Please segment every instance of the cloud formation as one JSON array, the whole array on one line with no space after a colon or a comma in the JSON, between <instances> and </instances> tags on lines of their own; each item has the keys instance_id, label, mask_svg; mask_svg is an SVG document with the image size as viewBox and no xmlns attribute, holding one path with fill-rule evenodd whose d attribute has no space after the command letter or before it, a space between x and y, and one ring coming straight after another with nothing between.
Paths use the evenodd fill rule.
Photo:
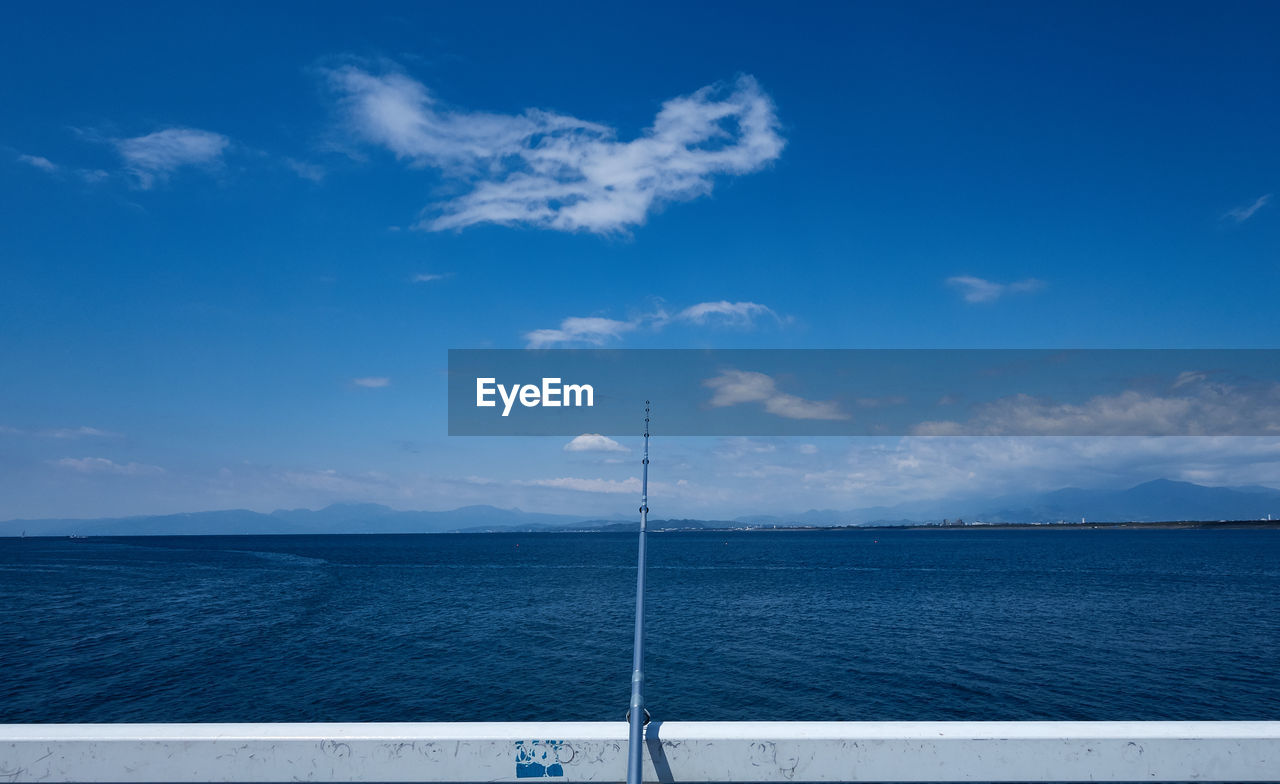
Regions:
<instances>
[{"instance_id":1,"label":"cloud formation","mask_svg":"<svg viewBox=\"0 0 1280 784\"><path fill-rule=\"evenodd\" d=\"M570 452L629 452L629 449L611 438L598 434L582 434L574 438L563 446L563 451Z\"/></svg>"},{"instance_id":2,"label":"cloud formation","mask_svg":"<svg viewBox=\"0 0 1280 784\"><path fill-rule=\"evenodd\" d=\"M51 461L51 465L85 474L104 474L134 476L156 475L164 473L163 469L158 466L142 464L131 462L124 464L117 463L107 458L96 457L68 458Z\"/></svg>"},{"instance_id":3,"label":"cloud formation","mask_svg":"<svg viewBox=\"0 0 1280 784\"><path fill-rule=\"evenodd\" d=\"M219 165L230 141L227 137L217 133L193 128L168 128L142 136L111 140L124 161L126 170L135 177L139 188L148 189L180 168L191 166L209 168Z\"/></svg>"},{"instance_id":4,"label":"cloud formation","mask_svg":"<svg viewBox=\"0 0 1280 784\"><path fill-rule=\"evenodd\" d=\"M1248 205L1240 206L1227 211L1223 216L1224 219L1233 221L1238 224L1245 222L1254 216L1259 210L1268 205L1272 198L1272 194L1264 194Z\"/></svg>"},{"instance_id":5,"label":"cloud formation","mask_svg":"<svg viewBox=\"0 0 1280 784\"><path fill-rule=\"evenodd\" d=\"M377 472L367 472L356 474L343 473L333 469L320 469L318 470L290 470L282 472L279 476L280 480L295 487L318 491L333 497L352 498L365 498L383 496L388 493L395 494L396 490L387 480L385 476Z\"/></svg>"},{"instance_id":6,"label":"cloud formation","mask_svg":"<svg viewBox=\"0 0 1280 784\"><path fill-rule=\"evenodd\" d=\"M15 159L19 162L37 169L55 177L60 177L68 174L77 177L90 184L96 183L106 179L110 176L108 172L98 169L69 168L58 164L42 156L23 154L18 154Z\"/></svg>"},{"instance_id":7,"label":"cloud formation","mask_svg":"<svg viewBox=\"0 0 1280 784\"><path fill-rule=\"evenodd\" d=\"M940 438L905 437L889 443L857 440L846 449L843 458L824 455L812 471L797 470L795 475L775 484L760 484L752 490L767 498L789 486L799 487L805 503L815 501L845 507L903 503L949 497L960 498L976 496L988 499L1007 493L1041 492L1068 487L1126 487L1158 477L1214 485L1273 484L1280 461L1280 439L1264 437L977 437Z\"/></svg>"},{"instance_id":8,"label":"cloud formation","mask_svg":"<svg viewBox=\"0 0 1280 784\"><path fill-rule=\"evenodd\" d=\"M386 377L359 377L352 380L353 384L359 387L368 388L384 388L390 386L391 380Z\"/></svg>"},{"instance_id":9,"label":"cloud formation","mask_svg":"<svg viewBox=\"0 0 1280 784\"><path fill-rule=\"evenodd\" d=\"M570 317L563 320L558 328L538 329L525 334L527 348L543 348L556 345L569 344L583 344L599 346L637 328L640 321L623 321L598 317Z\"/></svg>"},{"instance_id":10,"label":"cloud formation","mask_svg":"<svg viewBox=\"0 0 1280 784\"><path fill-rule=\"evenodd\" d=\"M778 450L775 443L742 436L722 437L717 446L712 449L711 454L716 457L731 460L736 460L747 455L773 454Z\"/></svg>"},{"instance_id":11,"label":"cloud formation","mask_svg":"<svg viewBox=\"0 0 1280 784\"><path fill-rule=\"evenodd\" d=\"M73 428L58 428L50 430L42 431L38 435L59 439L75 439L87 437L108 438L117 438L119 434L91 427L82 426Z\"/></svg>"},{"instance_id":12,"label":"cloud formation","mask_svg":"<svg viewBox=\"0 0 1280 784\"><path fill-rule=\"evenodd\" d=\"M558 345L584 345L599 346L644 327L657 330L674 323L688 323L703 326L716 324L739 329L752 328L761 318L769 318L780 322L785 321L769 307L755 302L730 302L722 300L695 304L671 314L662 308L625 320L619 320L600 317L570 317L563 320L558 328L534 330L523 335L528 348L543 348Z\"/></svg>"},{"instance_id":13,"label":"cloud formation","mask_svg":"<svg viewBox=\"0 0 1280 784\"><path fill-rule=\"evenodd\" d=\"M63 439L96 438L118 438L121 434L87 426L52 428L48 429L29 431L9 426L0 426L0 434L19 435L27 435L45 438Z\"/></svg>"},{"instance_id":14,"label":"cloud formation","mask_svg":"<svg viewBox=\"0 0 1280 784\"><path fill-rule=\"evenodd\" d=\"M1280 433L1280 384L1260 383L1236 385L1212 381L1205 373L1183 372L1164 393L1127 390L1116 394L1095 396L1082 403L1064 403L1025 394L1012 395L975 407L968 421L933 421L921 423L913 431L915 435L1138 435L1151 436L1245 434Z\"/></svg>"},{"instance_id":15,"label":"cloud formation","mask_svg":"<svg viewBox=\"0 0 1280 784\"><path fill-rule=\"evenodd\" d=\"M16 157L18 161L50 173L58 172L59 167L48 159L40 156L21 154Z\"/></svg>"},{"instance_id":16,"label":"cloud formation","mask_svg":"<svg viewBox=\"0 0 1280 784\"><path fill-rule=\"evenodd\" d=\"M1000 283L972 276L953 276L946 280L947 285L958 290L964 300L969 303L983 303L992 302L1008 294L1028 293L1044 289L1045 283L1038 279L1030 278L1010 283Z\"/></svg>"},{"instance_id":17,"label":"cloud formation","mask_svg":"<svg viewBox=\"0 0 1280 784\"><path fill-rule=\"evenodd\" d=\"M788 419L821 420L841 420L850 418L832 401L812 401L778 390L776 380L765 374L751 371L725 370L718 376L704 381L703 385L713 390L710 406L722 407L748 403L761 403L767 412Z\"/></svg>"},{"instance_id":18,"label":"cloud formation","mask_svg":"<svg viewBox=\"0 0 1280 784\"><path fill-rule=\"evenodd\" d=\"M779 156L784 145L773 103L752 77L743 75L730 84L709 86L665 102L649 128L630 141L618 141L614 128L543 110L529 109L515 116L443 107L424 85L400 72L376 74L351 64L325 72L350 130L363 141L384 147L413 167L438 169L445 178L470 186L468 192L432 206L418 227L434 231L464 228L483 223L599 233L619 232L644 223L651 212L666 203L686 201L711 193L716 175L740 175L758 171Z\"/></svg>"},{"instance_id":19,"label":"cloud formation","mask_svg":"<svg viewBox=\"0 0 1280 784\"><path fill-rule=\"evenodd\" d=\"M560 477L556 478L525 480L515 480L513 484L530 487L538 487L594 493L639 495L641 488L640 479L636 477L620 480L594 478Z\"/></svg>"},{"instance_id":20,"label":"cloud formation","mask_svg":"<svg viewBox=\"0 0 1280 784\"><path fill-rule=\"evenodd\" d=\"M319 183L323 181L327 173L324 168L319 165L296 159L287 156L284 160L284 164L300 178L308 180L312 182Z\"/></svg>"},{"instance_id":21,"label":"cloud formation","mask_svg":"<svg viewBox=\"0 0 1280 784\"><path fill-rule=\"evenodd\" d=\"M690 306L676 313L670 320L704 324L717 321L728 325L744 327L751 326L758 318L767 316L777 319L777 314L766 306L752 302L731 302L722 300L713 302L705 302Z\"/></svg>"}]
</instances>

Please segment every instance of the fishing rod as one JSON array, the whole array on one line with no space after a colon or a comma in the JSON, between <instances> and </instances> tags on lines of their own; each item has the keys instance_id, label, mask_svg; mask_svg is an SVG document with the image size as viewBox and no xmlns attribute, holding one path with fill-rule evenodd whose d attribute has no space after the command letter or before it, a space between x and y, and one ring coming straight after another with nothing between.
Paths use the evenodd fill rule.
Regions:
<instances>
[{"instance_id":1,"label":"fishing rod","mask_svg":"<svg viewBox=\"0 0 1280 784\"><path fill-rule=\"evenodd\" d=\"M632 688L630 706L627 716L630 725L628 755L627 784L643 784L643 741L644 727L648 722L650 714L644 709L643 688L644 600L646 569L646 535L648 507L647 502L647 484L649 461L649 440L650 402L646 400L645 407L644 444L642 466L642 497L640 511L635 627L634 636Z\"/></svg>"}]
</instances>

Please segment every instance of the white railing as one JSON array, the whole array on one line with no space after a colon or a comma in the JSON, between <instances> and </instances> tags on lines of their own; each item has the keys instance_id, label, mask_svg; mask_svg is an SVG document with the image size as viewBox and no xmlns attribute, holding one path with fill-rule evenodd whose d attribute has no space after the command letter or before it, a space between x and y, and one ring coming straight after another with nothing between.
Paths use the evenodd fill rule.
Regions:
<instances>
[{"instance_id":1,"label":"white railing","mask_svg":"<svg viewBox=\"0 0 1280 784\"><path fill-rule=\"evenodd\" d=\"M1280 722L654 722L647 726L644 771L645 782L887 782L1280 781ZM621 722L465 723L0 725L0 782L522 782L539 779L566 782L617 782L625 780L628 726Z\"/></svg>"}]
</instances>

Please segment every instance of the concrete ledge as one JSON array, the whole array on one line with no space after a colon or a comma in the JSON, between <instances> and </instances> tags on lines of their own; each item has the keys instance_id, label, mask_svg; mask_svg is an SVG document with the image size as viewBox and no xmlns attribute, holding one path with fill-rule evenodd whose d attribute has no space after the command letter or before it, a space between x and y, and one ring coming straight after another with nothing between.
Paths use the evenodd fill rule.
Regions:
<instances>
[{"instance_id":1,"label":"concrete ledge","mask_svg":"<svg viewBox=\"0 0 1280 784\"><path fill-rule=\"evenodd\" d=\"M646 782L857 782L1280 781L1280 722L654 722L648 726L645 760ZM628 725L620 722L251 724L0 725L0 782L504 782L617 782L625 779Z\"/></svg>"}]
</instances>

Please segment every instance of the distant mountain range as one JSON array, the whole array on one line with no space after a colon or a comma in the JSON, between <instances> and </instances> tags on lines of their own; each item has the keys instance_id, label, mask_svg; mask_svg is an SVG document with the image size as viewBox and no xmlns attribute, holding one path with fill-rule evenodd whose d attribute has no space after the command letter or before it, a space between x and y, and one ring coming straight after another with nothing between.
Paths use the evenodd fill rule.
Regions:
<instances>
[{"instance_id":1,"label":"distant mountain range","mask_svg":"<svg viewBox=\"0 0 1280 784\"><path fill-rule=\"evenodd\" d=\"M813 525L882 525L939 522L943 519L1008 523L1102 521L1115 522L1143 522L1199 520L1258 520L1271 514L1280 519L1280 490L1263 486L1211 487L1159 478L1124 490L1095 490L1069 488L1043 493L1008 495L992 499L940 500L907 503L890 507L873 507L843 511L815 510L788 516L747 516L738 518L738 522L774 524L785 522Z\"/></svg>"},{"instance_id":2,"label":"distant mountain range","mask_svg":"<svg viewBox=\"0 0 1280 784\"><path fill-rule=\"evenodd\" d=\"M961 518L968 522L1017 523L1068 521L1129 522L1205 520L1257 520L1273 515L1280 519L1280 490L1261 486L1213 487L1161 479L1122 490L1093 490L1066 488L1046 493L1005 496L987 500L942 500L848 510L812 510L792 515L746 516L731 520L651 520L653 530L679 530L757 526L907 525ZM280 510L267 514L242 509L179 514L114 518L13 520L0 523L0 536L30 536L415 533L525 531L635 531L635 521L530 512L486 506L469 506L447 511L399 511L378 504L335 504L319 510Z\"/></svg>"},{"instance_id":3,"label":"distant mountain range","mask_svg":"<svg viewBox=\"0 0 1280 784\"><path fill-rule=\"evenodd\" d=\"M164 515L113 518L12 520L0 523L0 536L27 536L282 534L386 533L434 533L467 530L551 529L587 520L580 516L533 513L490 506L469 506L447 511L399 511L379 504L335 504L319 510L278 510L268 514L239 509Z\"/></svg>"}]
</instances>

